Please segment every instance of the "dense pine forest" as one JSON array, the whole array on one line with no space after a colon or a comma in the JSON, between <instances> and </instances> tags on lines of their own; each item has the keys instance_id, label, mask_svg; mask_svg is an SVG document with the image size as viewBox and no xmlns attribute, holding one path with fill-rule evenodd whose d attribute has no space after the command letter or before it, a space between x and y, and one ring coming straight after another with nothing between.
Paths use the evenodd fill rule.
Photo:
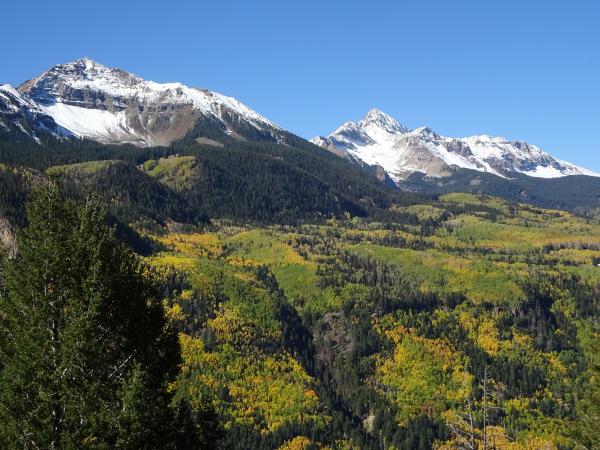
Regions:
<instances>
[{"instance_id":1,"label":"dense pine forest","mask_svg":"<svg viewBox=\"0 0 600 450\"><path fill-rule=\"evenodd\" d=\"M293 145L233 140L205 133L201 124L180 142L170 147L143 149L126 146L107 146L85 141L30 143L0 142L0 215L9 249L1 265L0 318L0 444L1 448L246 449L554 449L599 448L600 359L600 223L591 218L473 193L422 194L397 190L367 171L303 141ZM221 146L197 144L197 136L222 139Z\"/></svg>"}]
</instances>

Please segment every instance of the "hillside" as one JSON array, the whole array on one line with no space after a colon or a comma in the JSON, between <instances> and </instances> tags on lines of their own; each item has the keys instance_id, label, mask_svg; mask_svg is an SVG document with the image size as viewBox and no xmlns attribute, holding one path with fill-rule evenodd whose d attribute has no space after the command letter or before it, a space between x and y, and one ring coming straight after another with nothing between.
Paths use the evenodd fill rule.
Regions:
<instances>
[{"instance_id":1,"label":"hillside","mask_svg":"<svg viewBox=\"0 0 600 450\"><path fill-rule=\"evenodd\" d=\"M192 142L183 141L172 146L137 149L130 146L108 146L89 141L59 141L47 135L42 146L36 143L22 144L0 140L0 162L12 167L25 167L62 174L84 193L96 192L107 201L120 219L128 224L143 217L162 223L167 219L177 222L192 223L201 218L226 218L243 222L294 222L300 220L323 220L330 217L348 214L361 216L384 211L392 203L410 203L426 197L421 194L404 193L380 181L371 169L357 166L305 141L298 140L295 147L265 142L240 142L222 135L218 129L195 129ZM221 139L221 148L209 143L199 144L194 141L200 135L207 139Z\"/></svg>"},{"instance_id":2,"label":"hillside","mask_svg":"<svg viewBox=\"0 0 600 450\"><path fill-rule=\"evenodd\" d=\"M325 225L276 226L257 228L218 226L208 233L172 234L155 237L167 250L147 259L162 274L170 315L179 326L185 365L177 389L198 408L207 402L215 407L228 432L223 448L294 448L302 443L322 448L431 448L456 448L456 430L469 403L476 413L476 433L482 433L481 414L487 413L487 430L497 444L516 449L539 448L571 448L574 442L567 431L577 425L576 408L586 389L586 368L591 360L600 305L599 291L600 225L564 213L508 203L494 198L452 193L433 203L396 207L397 220L381 223L366 219L331 221Z\"/></svg>"},{"instance_id":3,"label":"hillside","mask_svg":"<svg viewBox=\"0 0 600 450\"><path fill-rule=\"evenodd\" d=\"M600 312L600 271L600 224L571 214L467 193L442 195L443 187L426 195L396 190L355 164L308 143L298 142L295 147L263 142L238 142L214 127L192 129L190 138L169 147L146 149L102 145L87 141L61 143L48 136L45 145L5 143L2 160L34 168L1 166L1 213L16 225L23 225L23 205L31 186L57 176L72 198L84 198L96 192L108 209L122 239L143 254L159 278L168 315L179 331L184 360L176 391L200 414L208 408L215 411L226 432L222 448L265 449L310 445L325 448L453 448L465 405L473 408L477 433L492 433L497 442L515 448L571 448L575 442L567 430L578 427L581 398L587 396ZM494 190L499 194L557 205L567 190L554 197L525 184L531 177L522 176L523 189L511 192L495 175L457 171L452 189ZM3 236L12 238L11 226L3 222ZM420 189L417 178L409 178L410 189ZM194 142L199 136L222 143L217 147L209 141ZM484 383L491 389L484 394L479 386Z\"/></svg>"},{"instance_id":4,"label":"hillside","mask_svg":"<svg viewBox=\"0 0 600 450\"><path fill-rule=\"evenodd\" d=\"M468 192L478 194L484 194L501 197L511 201L522 202L553 209L569 210L586 215L594 215L596 210L600 207L600 178L580 175L576 175L549 179L537 179L530 177L516 174L507 179L473 170L454 168L449 176L442 178L432 178L416 173L399 183L400 188L412 191L436 195L453 192Z\"/></svg>"},{"instance_id":5,"label":"hillside","mask_svg":"<svg viewBox=\"0 0 600 450\"><path fill-rule=\"evenodd\" d=\"M319 220L348 213L352 215L365 216L370 212L386 208L393 202L411 202L420 197L415 194L404 194L382 184L377 178L326 152L314 148L298 149L265 144L233 144L218 149L208 148L193 152L194 157L185 157L150 160L145 163L148 173L175 189L192 205L212 217L227 218L244 221L273 222L294 222L302 219Z\"/></svg>"},{"instance_id":6,"label":"hillside","mask_svg":"<svg viewBox=\"0 0 600 450\"><path fill-rule=\"evenodd\" d=\"M146 175L135 166L116 160L104 160L61 166L55 166L48 169L47 173L52 176L58 176L62 179L66 189L73 193L77 197L84 197L95 193L99 194L111 213L127 224L134 224L138 227L148 226L154 228L160 225L164 225L169 221L187 224L201 224L207 220L189 205L186 201L166 186Z\"/></svg>"}]
</instances>

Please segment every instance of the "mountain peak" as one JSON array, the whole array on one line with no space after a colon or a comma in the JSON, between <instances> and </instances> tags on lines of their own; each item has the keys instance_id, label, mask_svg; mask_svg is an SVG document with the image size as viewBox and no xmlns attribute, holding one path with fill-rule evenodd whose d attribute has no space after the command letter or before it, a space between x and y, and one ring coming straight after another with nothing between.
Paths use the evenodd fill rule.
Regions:
<instances>
[{"instance_id":1,"label":"mountain peak","mask_svg":"<svg viewBox=\"0 0 600 450\"><path fill-rule=\"evenodd\" d=\"M405 133L409 130L391 116L376 108L373 108L367 112L363 119L358 123L359 127L364 128L373 125L383 129L391 134L401 133Z\"/></svg>"},{"instance_id":2,"label":"mountain peak","mask_svg":"<svg viewBox=\"0 0 600 450\"><path fill-rule=\"evenodd\" d=\"M600 176L596 173L553 157L534 145L519 141L510 141L504 138L485 135L462 138L455 138L440 136L427 126L410 131L389 115L378 109L371 109L359 123L348 122L325 138L312 141L325 148L334 149L338 153L350 158L359 159L368 164L382 166L395 182L415 172L421 172L431 176L447 176L452 166L492 173L502 177L517 173L535 177L552 178L570 175L581 175Z\"/></svg>"},{"instance_id":3,"label":"mountain peak","mask_svg":"<svg viewBox=\"0 0 600 450\"><path fill-rule=\"evenodd\" d=\"M236 135L250 127L248 132L270 141L278 141L284 130L237 100L212 91L191 88L179 82L159 83L145 79L121 69L108 67L88 57L83 57L70 62L56 65L18 87L19 92L39 106L61 126L78 136L109 143L130 143L141 146L166 145L183 137L202 118L218 123L228 133Z\"/></svg>"},{"instance_id":4,"label":"mountain peak","mask_svg":"<svg viewBox=\"0 0 600 450\"><path fill-rule=\"evenodd\" d=\"M80 63L82 63L86 65L87 66L91 66L99 64L100 63L98 63L92 59L86 56L83 57L78 59L73 62Z\"/></svg>"},{"instance_id":5,"label":"mountain peak","mask_svg":"<svg viewBox=\"0 0 600 450\"><path fill-rule=\"evenodd\" d=\"M61 73L67 76L77 78L93 78L103 73L111 72L126 73L123 70L115 68L110 68L88 57L83 57L73 61L55 65L38 77L38 78L54 74Z\"/></svg>"},{"instance_id":6,"label":"mountain peak","mask_svg":"<svg viewBox=\"0 0 600 450\"><path fill-rule=\"evenodd\" d=\"M377 108L371 108L367 113L363 119L365 121L369 121L388 120L395 121L392 117L381 110Z\"/></svg>"},{"instance_id":7,"label":"mountain peak","mask_svg":"<svg viewBox=\"0 0 600 450\"><path fill-rule=\"evenodd\" d=\"M114 68L110 68L88 57L84 56L71 62L54 66L51 70L71 69L75 69L81 72L85 73L89 75L97 73L116 71L121 72L125 72L120 69Z\"/></svg>"},{"instance_id":8,"label":"mountain peak","mask_svg":"<svg viewBox=\"0 0 600 450\"><path fill-rule=\"evenodd\" d=\"M425 126L416 129L412 131L412 134L421 137L422 139L429 140L440 139L440 136L436 133L429 127Z\"/></svg>"}]
</instances>

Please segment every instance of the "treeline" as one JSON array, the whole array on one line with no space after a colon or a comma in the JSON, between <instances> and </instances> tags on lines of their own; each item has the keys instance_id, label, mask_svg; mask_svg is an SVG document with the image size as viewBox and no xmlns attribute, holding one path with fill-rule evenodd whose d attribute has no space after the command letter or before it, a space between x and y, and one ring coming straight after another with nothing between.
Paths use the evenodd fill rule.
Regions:
<instances>
[{"instance_id":1,"label":"treeline","mask_svg":"<svg viewBox=\"0 0 600 450\"><path fill-rule=\"evenodd\" d=\"M591 176L569 176L545 179L516 174L511 175L510 179L503 178L490 174L468 169L456 168L449 177L438 179L433 182L423 174L415 173L401 183L401 187L419 192L436 195L454 192L466 192L501 197L510 201L527 203L546 208L568 210L593 217L596 211L600 206L600 200L597 194L600 190L600 178Z\"/></svg>"},{"instance_id":2,"label":"treeline","mask_svg":"<svg viewBox=\"0 0 600 450\"><path fill-rule=\"evenodd\" d=\"M0 162L11 166L32 168L44 172L48 167L102 160L120 160L136 165L142 163L146 160L169 156L182 150L164 147L141 149L132 145L105 145L85 139L59 140L47 135L41 135L41 145L32 140L25 142L16 142L6 139L0 139Z\"/></svg>"},{"instance_id":3,"label":"treeline","mask_svg":"<svg viewBox=\"0 0 600 450\"><path fill-rule=\"evenodd\" d=\"M20 143L0 139L0 162L13 167L26 167L42 172L56 166L70 181L67 185L82 188L82 192L95 191L108 200L108 205L124 223L130 223L144 216L159 222L166 218L178 222L202 221L207 217L226 218L242 222L265 223L296 223L303 220L320 220L341 215L365 216L385 209L392 204L408 204L422 198L418 195L400 192L381 183L378 179L347 161L290 135L293 146L269 142L241 141L225 135L208 126L212 133L201 131L202 136L217 137L224 142L221 148L196 143L192 138L186 138L170 147L141 149L129 145L109 146L85 140L62 141L46 136L42 138L42 146L34 142ZM158 185L135 171L134 166L174 155L186 155L195 157L194 174L185 189L174 193L167 188L160 189ZM86 163L85 170L70 170L64 166ZM129 165L103 164L99 161L120 161ZM8 183L16 185L17 179L10 179ZM198 135L192 130L190 136Z\"/></svg>"},{"instance_id":4,"label":"treeline","mask_svg":"<svg viewBox=\"0 0 600 450\"><path fill-rule=\"evenodd\" d=\"M146 175L135 166L119 161L101 161L76 165L55 167L49 170L49 174L61 177L64 189L71 195L78 198L84 198L93 194L99 195L108 207L110 213L126 224L135 224L140 228L155 229L169 221L185 224L202 225L208 223L208 217L194 208L181 196L155 179Z\"/></svg>"}]
</instances>

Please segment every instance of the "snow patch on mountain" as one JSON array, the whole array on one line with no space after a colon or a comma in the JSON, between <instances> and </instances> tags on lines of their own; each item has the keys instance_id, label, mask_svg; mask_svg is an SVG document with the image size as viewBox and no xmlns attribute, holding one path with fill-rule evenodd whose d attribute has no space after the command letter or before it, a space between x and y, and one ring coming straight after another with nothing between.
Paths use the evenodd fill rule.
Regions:
<instances>
[{"instance_id":1,"label":"snow patch on mountain","mask_svg":"<svg viewBox=\"0 0 600 450\"><path fill-rule=\"evenodd\" d=\"M69 130L78 137L94 139L102 141L113 139L129 142L132 140L139 140L136 132L129 127L127 123L127 118L124 111L114 112L105 110L91 109L59 103L55 103L48 106L42 106L42 108L48 115L52 116L57 123L63 127Z\"/></svg>"},{"instance_id":2,"label":"snow patch on mountain","mask_svg":"<svg viewBox=\"0 0 600 450\"><path fill-rule=\"evenodd\" d=\"M0 84L0 100L3 100L0 104L0 111L7 113L9 112L14 113L18 112L24 108L28 109L35 112L39 112L40 111L37 105L33 102L25 97L15 88L8 84Z\"/></svg>"},{"instance_id":3,"label":"snow patch on mountain","mask_svg":"<svg viewBox=\"0 0 600 450\"><path fill-rule=\"evenodd\" d=\"M57 137L67 137L73 135L68 130L60 126L38 104L30 99L8 84L2 84L0 87L0 126L3 131L10 134L16 133L17 135L22 134L38 142L40 142L37 132L43 132L48 133Z\"/></svg>"}]
</instances>

